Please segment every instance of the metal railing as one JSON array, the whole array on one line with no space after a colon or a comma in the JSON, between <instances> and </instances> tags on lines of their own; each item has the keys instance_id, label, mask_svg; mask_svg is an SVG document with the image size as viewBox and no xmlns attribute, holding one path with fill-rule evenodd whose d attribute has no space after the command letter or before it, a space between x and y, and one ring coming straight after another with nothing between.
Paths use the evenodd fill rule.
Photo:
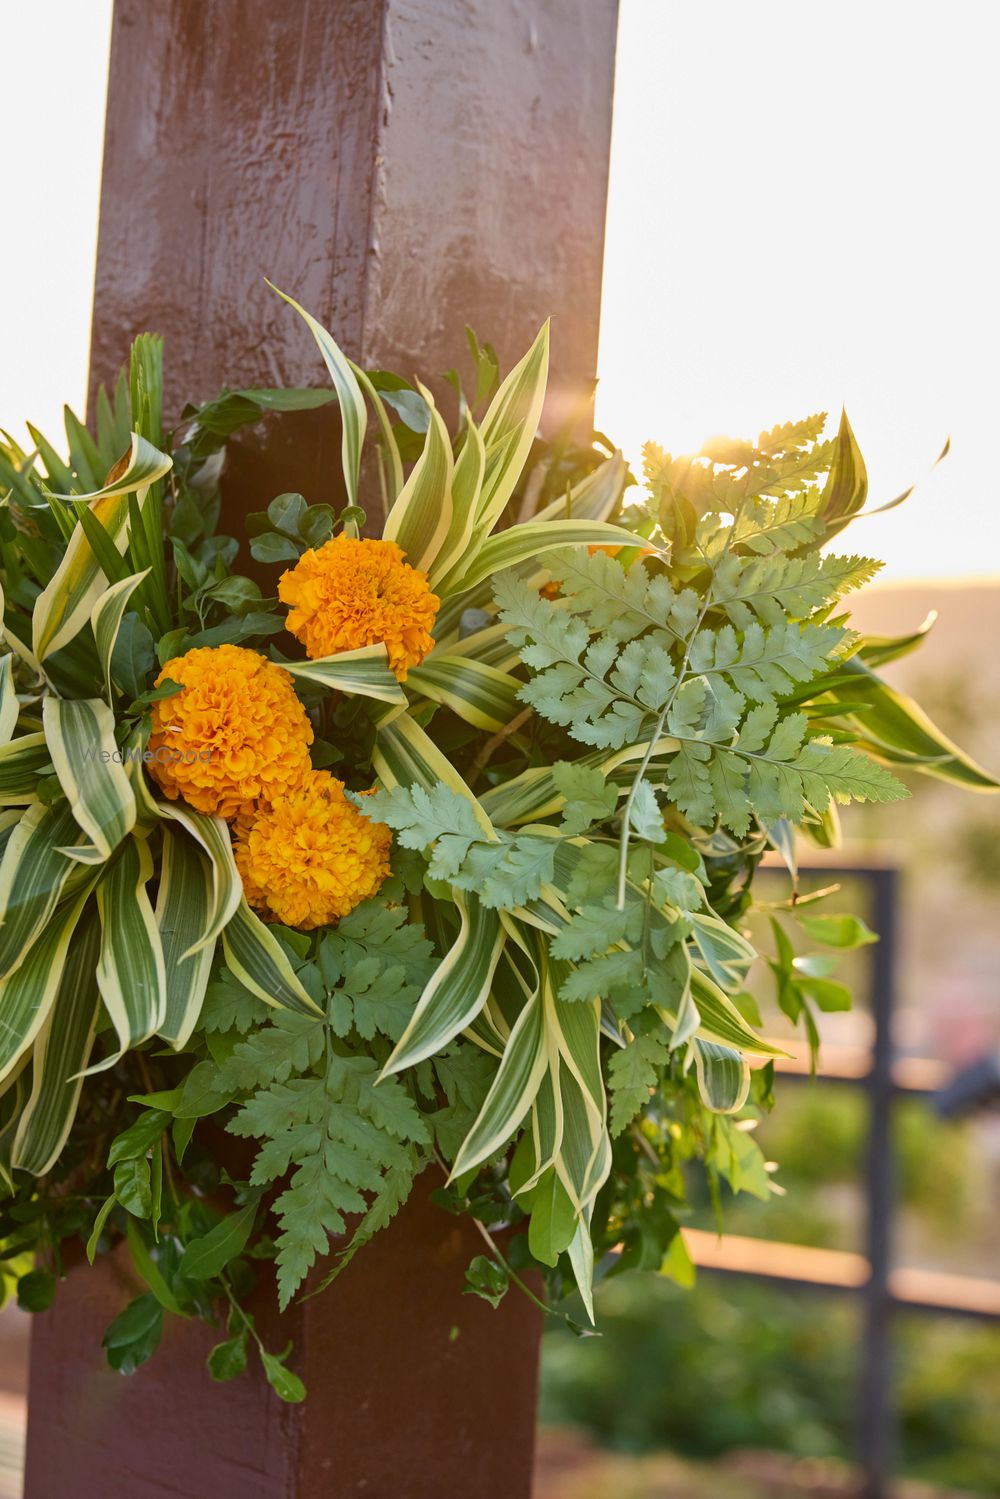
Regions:
<instances>
[{"instance_id":1,"label":"metal railing","mask_svg":"<svg viewBox=\"0 0 1000 1499\"><path fill-rule=\"evenodd\" d=\"M880 940L870 948L870 984L873 1037L871 1048L833 1048L821 1055L817 1079L863 1087L868 1098L868 1123L863 1181L866 1203L865 1255L817 1249L765 1240L685 1230L685 1241L696 1264L707 1271L755 1277L770 1282L860 1295L863 1300L863 1340L857 1422L857 1453L863 1476L862 1499L889 1499L896 1444L892 1368L892 1319L898 1309L980 1318L1000 1318L1000 1281L896 1267L893 1262L894 1168L892 1131L894 1104L899 1095L936 1095L948 1079L942 1066L926 1058L895 1058L893 1036L898 938L898 871L890 866L824 865L800 873L861 880L869 888L871 923ZM787 1079L811 1076L807 1063L794 1059L778 1068Z\"/></svg>"}]
</instances>

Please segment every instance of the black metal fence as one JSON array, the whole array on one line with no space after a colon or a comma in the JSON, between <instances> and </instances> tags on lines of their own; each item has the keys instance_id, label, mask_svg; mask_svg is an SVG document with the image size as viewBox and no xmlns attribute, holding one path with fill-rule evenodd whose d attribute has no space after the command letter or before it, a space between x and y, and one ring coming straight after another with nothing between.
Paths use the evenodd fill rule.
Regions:
<instances>
[{"instance_id":1,"label":"black metal fence","mask_svg":"<svg viewBox=\"0 0 1000 1499\"><path fill-rule=\"evenodd\" d=\"M820 1064L818 1078L864 1088L869 1103L864 1180L866 1221L865 1256L745 1239L713 1242L708 1235L693 1235L692 1255L702 1269L861 1295L865 1309L857 1425L857 1450L863 1476L863 1499L889 1499L896 1446L892 1362L892 1321L898 1308L989 1319L1000 1317L1000 1282L896 1267L893 1252L894 1184L893 1135L894 1104L901 1094L935 1094L943 1081L939 1065L928 1059L896 1058L893 1037L898 941L898 871L890 866L827 865L801 873L863 881L869 891L871 923L881 939L870 948L872 1043L862 1066L855 1056ZM811 1076L806 1069L794 1066L784 1070L787 1078Z\"/></svg>"}]
</instances>

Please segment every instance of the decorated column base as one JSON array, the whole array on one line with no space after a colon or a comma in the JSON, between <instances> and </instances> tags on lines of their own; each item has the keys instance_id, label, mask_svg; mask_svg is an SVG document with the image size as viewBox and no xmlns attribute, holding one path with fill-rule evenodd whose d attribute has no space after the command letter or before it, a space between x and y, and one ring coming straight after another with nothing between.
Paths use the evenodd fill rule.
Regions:
<instances>
[{"instance_id":1,"label":"decorated column base","mask_svg":"<svg viewBox=\"0 0 1000 1499\"><path fill-rule=\"evenodd\" d=\"M203 1322L169 1319L159 1351L132 1376L108 1368L100 1342L106 1326L139 1289L123 1254L69 1272L50 1311L36 1317L32 1338L25 1499L298 1499L527 1499L531 1492L540 1314L523 1294L512 1290L496 1312L480 1298L462 1294L466 1266L483 1247L471 1222L447 1214L428 1200L434 1183L425 1176L391 1226L373 1239L328 1290L277 1317L273 1287L262 1285L253 1309L268 1346L296 1345L291 1364L308 1385L304 1405L281 1404L257 1367L227 1384L213 1383L204 1363L218 1337Z\"/></svg>"}]
</instances>

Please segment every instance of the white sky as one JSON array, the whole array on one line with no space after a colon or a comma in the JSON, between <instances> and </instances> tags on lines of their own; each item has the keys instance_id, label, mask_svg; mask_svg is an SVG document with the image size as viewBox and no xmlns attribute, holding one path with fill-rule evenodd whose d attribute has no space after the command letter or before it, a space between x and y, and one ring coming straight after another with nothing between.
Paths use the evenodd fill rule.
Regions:
<instances>
[{"instance_id":1,"label":"white sky","mask_svg":"<svg viewBox=\"0 0 1000 1499\"><path fill-rule=\"evenodd\" d=\"M888 500L926 473L950 432L952 454L902 509L852 528L849 544L889 560L884 577L1000 573L1000 488L989 456L997 428L1000 327L997 147L1000 139L996 57L1000 46L1000 6L960 0L622 0L604 294L598 419L632 457L650 436L675 453L689 451L714 432L745 436L816 410L847 411L868 464L871 499Z\"/></svg>"},{"instance_id":2,"label":"white sky","mask_svg":"<svg viewBox=\"0 0 1000 1499\"><path fill-rule=\"evenodd\" d=\"M989 457L999 390L995 370L1000 334L996 63L1000 8L974 1L878 0L622 0L600 369L599 421L635 459L646 436L682 452L720 430L743 436L819 408L847 408L867 459L873 499L886 499L925 474L949 432L953 455L901 510L852 531L852 543L889 559L889 577L1000 573L1000 494ZM57 432L62 400L83 405L111 0L0 0L5 56L45 62L6 68L0 149L8 217L0 249L4 358L0 359L0 423L19 431L26 416Z\"/></svg>"}]
</instances>

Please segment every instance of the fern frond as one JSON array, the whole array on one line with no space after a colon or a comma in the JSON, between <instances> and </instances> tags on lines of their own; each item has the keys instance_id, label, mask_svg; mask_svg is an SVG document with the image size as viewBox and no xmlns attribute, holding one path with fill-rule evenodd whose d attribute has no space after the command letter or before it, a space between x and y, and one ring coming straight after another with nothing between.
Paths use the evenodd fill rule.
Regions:
<instances>
[{"instance_id":1,"label":"fern frond","mask_svg":"<svg viewBox=\"0 0 1000 1499\"><path fill-rule=\"evenodd\" d=\"M801 621L840 596L867 583L881 567L881 562L866 558L811 554L801 557L787 557L780 554L747 560L729 552L716 567L712 604L723 611L737 628L745 630L756 614L766 625L778 625L787 617Z\"/></svg>"}]
</instances>

